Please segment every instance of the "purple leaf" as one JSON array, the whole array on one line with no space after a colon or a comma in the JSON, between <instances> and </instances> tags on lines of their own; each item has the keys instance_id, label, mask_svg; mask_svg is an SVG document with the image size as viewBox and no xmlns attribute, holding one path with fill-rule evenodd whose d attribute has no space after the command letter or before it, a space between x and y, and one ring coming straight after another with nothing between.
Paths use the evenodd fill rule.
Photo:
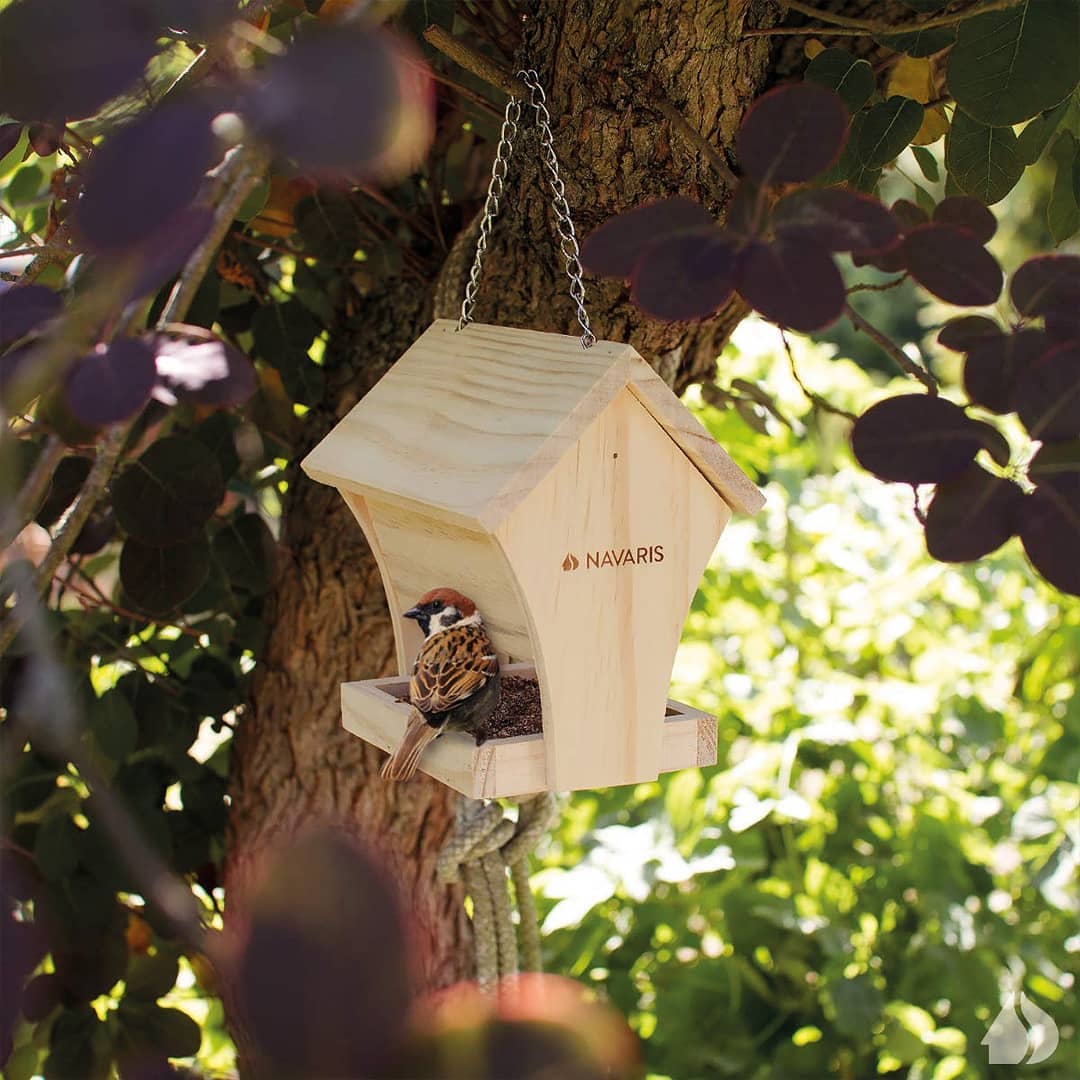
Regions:
<instances>
[{"instance_id":1,"label":"purple leaf","mask_svg":"<svg viewBox=\"0 0 1080 1080\"><path fill-rule=\"evenodd\" d=\"M165 404L174 405L178 399L195 404L226 407L241 404L249 399L257 387L256 375L251 361L231 345L197 327L177 327L151 338L158 380L154 396Z\"/></svg>"},{"instance_id":2,"label":"purple leaf","mask_svg":"<svg viewBox=\"0 0 1080 1080\"><path fill-rule=\"evenodd\" d=\"M1050 442L1043 444L1030 463L1028 469L1029 479L1038 486L1054 488L1062 497L1072 501L1076 505L1080 505L1080 440Z\"/></svg>"},{"instance_id":3,"label":"purple leaf","mask_svg":"<svg viewBox=\"0 0 1080 1080\"><path fill-rule=\"evenodd\" d=\"M62 307L61 297L50 289L35 283L9 288L0 293L0 349L26 335L57 315Z\"/></svg>"},{"instance_id":4,"label":"purple leaf","mask_svg":"<svg viewBox=\"0 0 1080 1080\"><path fill-rule=\"evenodd\" d=\"M954 226L968 230L980 243L985 244L991 239L996 231L997 223L993 213L979 200L969 196L962 195L947 197L935 207L933 217L934 223Z\"/></svg>"},{"instance_id":5,"label":"purple leaf","mask_svg":"<svg viewBox=\"0 0 1080 1080\"><path fill-rule=\"evenodd\" d=\"M1050 487L1041 486L1025 497L1019 533L1026 552L1034 567L1050 584L1067 593L1080 596L1080 559L1077 554L1080 550L1080 496L1064 494Z\"/></svg>"},{"instance_id":6,"label":"purple leaf","mask_svg":"<svg viewBox=\"0 0 1080 1080\"><path fill-rule=\"evenodd\" d=\"M854 456L864 468L885 480L915 484L944 482L961 474L972 462L984 443L983 434L960 407L942 398L919 394L909 394L889 398L871 407L854 424L851 437Z\"/></svg>"},{"instance_id":7,"label":"purple leaf","mask_svg":"<svg viewBox=\"0 0 1080 1080\"><path fill-rule=\"evenodd\" d=\"M410 1004L407 930L397 900L377 866L339 830L308 833L274 856L249 904L250 931L236 966L235 991L252 1036L273 1073L344 1077L389 1076L406 1028ZM352 989L360 972L380 989L362 1009L356 1010Z\"/></svg>"},{"instance_id":8,"label":"purple leaf","mask_svg":"<svg viewBox=\"0 0 1080 1080\"><path fill-rule=\"evenodd\" d=\"M119 338L77 361L69 373L65 389L68 405L77 420L91 427L100 427L127 419L137 414L149 399L155 376L153 352L145 343L131 338Z\"/></svg>"},{"instance_id":9,"label":"purple leaf","mask_svg":"<svg viewBox=\"0 0 1080 1080\"><path fill-rule=\"evenodd\" d=\"M1019 313L1029 316L1045 315L1054 308L1075 309L1080 303L1080 256L1068 255L1044 255L1027 260L1015 273L1010 284L1011 300Z\"/></svg>"},{"instance_id":10,"label":"purple leaf","mask_svg":"<svg viewBox=\"0 0 1080 1080\"><path fill-rule=\"evenodd\" d=\"M834 322L841 315L845 301L845 292L843 280L830 255L816 248L803 246L782 236L772 243L753 243L744 252L738 290L745 300L766 318L782 326L801 332L808 332L822 328Z\"/></svg>"},{"instance_id":11,"label":"purple leaf","mask_svg":"<svg viewBox=\"0 0 1080 1080\"><path fill-rule=\"evenodd\" d=\"M984 316L968 315L955 318L945 323L938 335L938 342L945 347L957 352L966 352L982 341L1001 337L1003 332L996 322Z\"/></svg>"},{"instance_id":12,"label":"purple leaf","mask_svg":"<svg viewBox=\"0 0 1080 1080\"><path fill-rule=\"evenodd\" d=\"M362 25L345 23L329 27L314 26L282 56L267 63L260 85L248 94L241 109L257 134L283 155L308 170L323 174L338 173L361 174L372 169L395 136L402 89L399 68L404 62L388 35Z\"/></svg>"},{"instance_id":13,"label":"purple leaf","mask_svg":"<svg viewBox=\"0 0 1080 1080\"><path fill-rule=\"evenodd\" d=\"M986 335L971 342L964 368L964 387L971 401L998 413L1009 413L1017 408L1016 390L1018 379L1036 363L1050 345L1044 331L1033 329L1024 329L1005 336L992 324L998 336Z\"/></svg>"},{"instance_id":14,"label":"purple leaf","mask_svg":"<svg viewBox=\"0 0 1080 1080\"><path fill-rule=\"evenodd\" d=\"M128 250L125 257L131 259L137 268L137 273L129 294L131 300L154 293L185 264L208 233L213 220L213 212L207 207L186 207L156 229L144 236L137 246Z\"/></svg>"},{"instance_id":15,"label":"purple leaf","mask_svg":"<svg viewBox=\"0 0 1080 1080\"><path fill-rule=\"evenodd\" d=\"M109 137L93 154L86 170L84 194L75 207L74 226L89 248L98 253L120 252L139 243L143 238L193 201L206 171L213 164L215 141L210 124L217 110L207 103L189 101L168 104L140 117Z\"/></svg>"},{"instance_id":16,"label":"purple leaf","mask_svg":"<svg viewBox=\"0 0 1080 1080\"><path fill-rule=\"evenodd\" d=\"M915 203L901 198L892 205L891 212L898 223L902 232L906 233L917 226L929 223L929 218L925 211Z\"/></svg>"},{"instance_id":17,"label":"purple leaf","mask_svg":"<svg viewBox=\"0 0 1080 1080\"><path fill-rule=\"evenodd\" d=\"M846 106L840 96L830 89L811 82L803 82L774 88L756 100L742 119L736 142L739 161L744 172L759 183L770 184L807 181L837 162L844 145L850 117Z\"/></svg>"},{"instance_id":18,"label":"purple leaf","mask_svg":"<svg viewBox=\"0 0 1080 1080\"><path fill-rule=\"evenodd\" d=\"M645 246L655 241L684 231L707 229L715 225L714 219L700 203L683 196L642 205L607 220L584 241L581 251L582 265L589 273L604 277L629 278Z\"/></svg>"},{"instance_id":19,"label":"purple leaf","mask_svg":"<svg viewBox=\"0 0 1080 1080\"><path fill-rule=\"evenodd\" d=\"M0 123L0 160L6 157L18 144L24 125L17 122Z\"/></svg>"},{"instance_id":20,"label":"purple leaf","mask_svg":"<svg viewBox=\"0 0 1080 1080\"><path fill-rule=\"evenodd\" d=\"M889 211L874 198L839 188L799 191L779 201L772 212L775 230L796 242L814 245L832 251L878 251L889 248L900 238L897 223Z\"/></svg>"},{"instance_id":21,"label":"purple leaf","mask_svg":"<svg viewBox=\"0 0 1080 1080\"><path fill-rule=\"evenodd\" d=\"M928 553L935 559L946 562L968 562L981 558L994 551L1015 533L1018 522L1018 511L1024 497L1020 488L1013 482L993 475L980 467L973 465L961 475L938 486L926 516L926 536Z\"/></svg>"},{"instance_id":22,"label":"purple leaf","mask_svg":"<svg viewBox=\"0 0 1080 1080\"><path fill-rule=\"evenodd\" d=\"M1001 268L993 257L969 231L951 226L932 224L913 229L904 237L902 245L907 268L913 277L933 294L946 302L962 306L982 306L994 303L1001 292L1003 277Z\"/></svg>"},{"instance_id":23,"label":"purple leaf","mask_svg":"<svg viewBox=\"0 0 1080 1080\"><path fill-rule=\"evenodd\" d=\"M725 230L738 236L743 239L757 239L763 236L770 219L769 208L770 201L759 186L749 181L740 182L726 208L724 224Z\"/></svg>"},{"instance_id":24,"label":"purple leaf","mask_svg":"<svg viewBox=\"0 0 1080 1080\"><path fill-rule=\"evenodd\" d=\"M684 321L703 318L713 312L732 295L738 260L737 241L719 230L714 224L706 229L680 233L656 241L646 247L636 264L633 275L633 300L648 316L669 321Z\"/></svg>"},{"instance_id":25,"label":"purple leaf","mask_svg":"<svg viewBox=\"0 0 1080 1080\"><path fill-rule=\"evenodd\" d=\"M1045 440L1074 438L1080 435L1080 343L1067 343L1053 349L1025 369L1017 382L1015 394L1016 410L1032 438Z\"/></svg>"},{"instance_id":26,"label":"purple leaf","mask_svg":"<svg viewBox=\"0 0 1080 1080\"><path fill-rule=\"evenodd\" d=\"M55 153L61 144L63 132L61 127L50 123L41 122L31 124L28 129L28 142L34 153L42 157L47 157Z\"/></svg>"},{"instance_id":27,"label":"purple leaf","mask_svg":"<svg viewBox=\"0 0 1080 1080\"><path fill-rule=\"evenodd\" d=\"M156 48L155 35L139 11L138 0L35 0L10 4L0 14L0 103L6 112L23 121L46 121L62 126L65 121L89 116L137 80Z\"/></svg>"}]
</instances>

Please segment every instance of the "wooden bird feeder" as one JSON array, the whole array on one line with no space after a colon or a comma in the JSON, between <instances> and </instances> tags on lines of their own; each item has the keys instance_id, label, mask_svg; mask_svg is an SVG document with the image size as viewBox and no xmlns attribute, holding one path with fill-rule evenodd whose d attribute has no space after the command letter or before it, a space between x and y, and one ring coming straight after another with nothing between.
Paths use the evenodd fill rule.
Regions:
<instances>
[{"instance_id":1,"label":"wooden bird feeder","mask_svg":"<svg viewBox=\"0 0 1080 1080\"><path fill-rule=\"evenodd\" d=\"M543 734L475 742L469 735L448 733L427 749L420 769L475 799L652 781L661 772L716 762L715 719L666 697L683 622L703 571L733 510L753 514L763 505L763 496L630 345L601 340L586 351L575 337L474 323L459 332L454 321L437 320L302 463L309 477L340 489L377 559L393 619L400 677L345 684L342 689L344 727L386 751L397 745L406 725L408 676L421 642L420 629L401 614L429 589L450 585L475 600L507 673L535 677L541 691Z\"/></svg>"}]
</instances>

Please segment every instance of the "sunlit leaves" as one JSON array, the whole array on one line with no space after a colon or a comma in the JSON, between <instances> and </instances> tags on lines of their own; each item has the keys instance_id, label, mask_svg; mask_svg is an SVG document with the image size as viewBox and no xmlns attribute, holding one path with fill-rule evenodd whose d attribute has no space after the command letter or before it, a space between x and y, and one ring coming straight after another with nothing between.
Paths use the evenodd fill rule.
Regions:
<instances>
[{"instance_id":1,"label":"sunlit leaves","mask_svg":"<svg viewBox=\"0 0 1080 1080\"><path fill-rule=\"evenodd\" d=\"M973 466L957 478L938 485L926 517L927 548L932 557L947 562L966 562L981 558L1000 547L1015 531L1023 496L1021 489L1012 481L996 476L977 466Z\"/></svg>"},{"instance_id":2,"label":"sunlit leaves","mask_svg":"<svg viewBox=\"0 0 1080 1080\"><path fill-rule=\"evenodd\" d=\"M1080 6L1072 0L1022 0L1020 4L960 21L955 46L949 57L947 73L949 89L962 110L983 123L999 127L1018 123L1058 104L1075 88L1080 77Z\"/></svg>"},{"instance_id":3,"label":"sunlit leaves","mask_svg":"<svg viewBox=\"0 0 1080 1080\"><path fill-rule=\"evenodd\" d=\"M818 54L807 67L804 78L833 90L839 95L852 113L857 112L867 102L874 90L875 82L873 71L869 63L840 48L829 48Z\"/></svg>"},{"instance_id":4,"label":"sunlit leaves","mask_svg":"<svg viewBox=\"0 0 1080 1080\"><path fill-rule=\"evenodd\" d=\"M954 113L953 120L946 138L946 164L950 176L961 190L988 205L998 202L1011 191L1023 173L1024 163L1020 155L1016 136L1010 127L993 127L982 123L958 108Z\"/></svg>"},{"instance_id":5,"label":"sunlit leaves","mask_svg":"<svg viewBox=\"0 0 1080 1080\"><path fill-rule=\"evenodd\" d=\"M885 480L915 484L942 482L956 477L970 465L984 442L977 426L960 407L942 398L919 394L908 394L885 399L867 410L856 422L852 430L852 448L856 458L864 468Z\"/></svg>"},{"instance_id":6,"label":"sunlit leaves","mask_svg":"<svg viewBox=\"0 0 1080 1080\"><path fill-rule=\"evenodd\" d=\"M75 209L75 226L86 244L95 252L121 252L141 242L156 228L191 203L212 160L215 141L210 126L215 110L205 103L189 101L166 105L139 117L112 135L92 154L86 173L84 192Z\"/></svg>"},{"instance_id":7,"label":"sunlit leaves","mask_svg":"<svg viewBox=\"0 0 1080 1080\"><path fill-rule=\"evenodd\" d=\"M154 396L168 405L180 400L196 404L224 407L242 404L249 399L256 389L256 377L251 361L231 345L198 327L173 326L152 337L153 356L159 383Z\"/></svg>"},{"instance_id":8,"label":"sunlit leaves","mask_svg":"<svg viewBox=\"0 0 1080 1080\"><path fill-rule=\"evenodd\" d=\"M630 278L643 249L652 241L680 232L708 229L715 224L714 219L699 202L685 197L678 197L642 205L610 219L589 235L582 245L581 256L583 266L591 273L602 276Z\"/></svg>"},{"instance_id":9,"label":"sunlit leaves","mask_svg":"<svg viewBox=\"0 0 1080 1080\"><path fill-rule=\"evenodd\" d=\"M153 351L143 342L130 338L121 338L100 347L76 362L68 376L65 389L69 407L78 420L92 427L98 427L117 422L135 415L149 399L156 376Z\"/></svg>"},{"instance_id":10,"label":"sunlit leaves","mask_svg":"<svg viewBox=\"0 0 1080 1080\"><path fill-rule=\"evenodd\" d=\"M146 544L163 546L194 538L221 501L224 491L223 480L218 462L202 442L187 436L171 436L155 442L120 474L113 485L113 499L119 523L130 534Z\"/></svg>"},{"instance_id":11,"label":"sunlit leaves","mask_svg":"<svg viewBox=\"0 0 1080 1080\"><path fill-rule=\"evenodd\" d=\"M913 229L903 239L903 252L907 269L920 284L945 301L962 306L980 306L992 304L1000 294L1003 280L1002 270L996 261L968 229L945 225L931 224Z\"/></svg>"},{"instance_id":12,"label":"sunlit leaves","mask_svg":"<svg viewBox=\"0 0 1080 1080\"><path fill-rule=\"evenodd\" d=\"M62 125L64 121L88 116L135 81L155 50L155 36L134 0L82 0L74 4L64 0L18 0L0 12L0 108L23 121L50 121Z\"/></svg>"},{"instance_id":13,"label":"sunlit leaves","mask_svg":"<svg viewBox=\"0 0 1080 1080\"><path fill-rule=\"evenodd\" d=\"M747 175L759 183L784 183L810 180L833 164L839 156L844 144L849 118L844 102L837 93L812 82L778 87L766 93L753 104L742 120L736 142L739 163Z\"/></svg>"}]
</instances>

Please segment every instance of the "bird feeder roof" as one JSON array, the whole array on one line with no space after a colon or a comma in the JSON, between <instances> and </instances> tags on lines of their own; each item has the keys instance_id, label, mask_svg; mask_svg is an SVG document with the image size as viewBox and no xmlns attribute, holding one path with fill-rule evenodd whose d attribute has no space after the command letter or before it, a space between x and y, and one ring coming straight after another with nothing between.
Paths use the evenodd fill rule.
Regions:
<instances>
[{"instance_id":1,"label":"bird feeder roof","mask_svg":"<svg viewBox=\"0 0 1080 1080\"><path fill-rule=\"evenodd\" d=\"M754 514L765 502L758 489L630 345L602 340L585 351L576 337L474 323L459 332L455 321L438 319L303 461L304 471L314 479L346 491L431 507L460 524L493 532L568 451L606 407L626 388L679 447L688 461L734 510Z\"/></svg>"}]
</instances>

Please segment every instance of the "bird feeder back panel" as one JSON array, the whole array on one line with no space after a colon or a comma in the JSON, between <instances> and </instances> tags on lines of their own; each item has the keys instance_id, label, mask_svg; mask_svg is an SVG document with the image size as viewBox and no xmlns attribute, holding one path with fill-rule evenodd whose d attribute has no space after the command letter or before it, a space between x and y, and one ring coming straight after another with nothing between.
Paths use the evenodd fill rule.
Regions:
<instances>
[{"instance_id":1,"label":"bird feeder back panel","mask_svg":"<svg viewBox=\"0 0 1080 1080\"><path fill-rule=\"evenodd\" d=\"M764 502L759 492L630 346L602 341L587 351L572 337L472 324L460 333L446 321L435 323L303 463L310 476L339 487L375 553L393 616L400 672L409 673L422 640L416 625L401 614L432 587L451 586L474 599L504 664L511 659L533 664L540 691L544 730L524 752L516 739L490 740L487 753L456 753L450 770L447 734L427 751L419 766L466 793L519 794L526 790L572 790L651 780L667 768L693 765L715 753L715 727L707 737L695 712L695 750L670 767L667 689L681 629L699 579L733 508L752 513ZM376 681L342 691L348 729L385 748L390 717L404 728L400 705L389 711ZM510 793L500 781L461 778L460 770L494 767L510 787L539 784ZM530 764L523 774L510 764L524 753ZM537 779L536 762L542 751L543 779Z\"/></svg>"}]
</instances>

